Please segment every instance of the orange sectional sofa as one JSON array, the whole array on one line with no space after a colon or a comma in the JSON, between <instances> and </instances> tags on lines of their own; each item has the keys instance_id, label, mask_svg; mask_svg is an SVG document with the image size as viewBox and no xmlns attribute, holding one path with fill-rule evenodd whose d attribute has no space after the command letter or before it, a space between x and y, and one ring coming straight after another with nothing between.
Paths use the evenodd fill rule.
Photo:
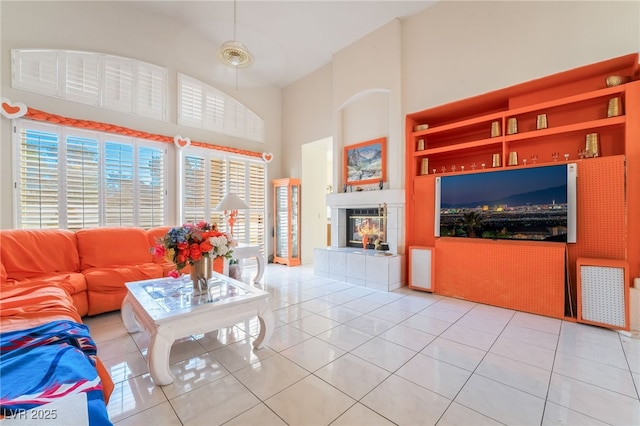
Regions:
<instances>
[{"instance_id":1,"label":"orange sectional sofa","mask_svg":"<svg viewBox=\"0 0 640 426\"><path fill-rule=\"evenodd\" d=\"M119 310L126 293L125 282L168 276L175 266L161 257L153 256L150 250L171 227L161 227L146 231L140 228L85 228L75 232L65 230L0 230L0 339L2 346L0 365L4 385L1 394L0 419L76 393L86 393L88 423L111 425L105 408L114 386L109 374L98 358L95 344L81 317ZM61 392L66 386L74 390Z\"/></svg>"},{"instance_id":2,"label":"orange sectional sofa","mask_svg":"<svg viewBox=\"0 0 640 426\"><path fill-rule=\"evenodd\" d=\"M150 251L157 239L163 236L170 227L160 227L147 231L141 228L120 227L83 229L76 232L64 230L0 230L0 282L3 287L20 284L33 284L44 283L64 289L70 295L79 316L94 315L119 309L126 294L125 282L142 280L166 276L175 267L162 258L154 257Z\"/></svg>"}]
</instances>

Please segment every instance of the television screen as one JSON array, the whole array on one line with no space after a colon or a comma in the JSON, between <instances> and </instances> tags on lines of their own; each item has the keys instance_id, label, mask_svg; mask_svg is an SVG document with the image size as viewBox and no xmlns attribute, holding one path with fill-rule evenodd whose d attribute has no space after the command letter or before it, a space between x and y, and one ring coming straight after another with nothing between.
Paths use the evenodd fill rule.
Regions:
<instances>
[{"instance_id":1,"label":"television screen","mask_svg":"<svg viewBox=\"0 0 640 426\"><path fill-rule=\"evenodd\" d=\"M560 242L576 242L576 187L577 167L575 163L512 169L436 177L435 236L444 236L474 238L553 241Z\"/></svg>"}]
</instances>

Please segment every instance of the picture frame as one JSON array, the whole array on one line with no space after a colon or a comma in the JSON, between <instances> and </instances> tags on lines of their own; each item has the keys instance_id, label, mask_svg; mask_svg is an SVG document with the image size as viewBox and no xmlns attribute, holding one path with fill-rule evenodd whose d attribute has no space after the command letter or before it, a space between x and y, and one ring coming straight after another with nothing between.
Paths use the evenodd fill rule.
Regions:
<instances>
[{"instance_id":1,"label":"picture frame","mask_svg":"<svg viewBox=\"0 0 640 426\"><path fill-rule=\"evenodd\" d=\"M344 147L343 160L343 171L344 181L346 185L358 185L378 183L386 181L386 144L387 138L383 137Z\"/></svg>"}]
</instances>

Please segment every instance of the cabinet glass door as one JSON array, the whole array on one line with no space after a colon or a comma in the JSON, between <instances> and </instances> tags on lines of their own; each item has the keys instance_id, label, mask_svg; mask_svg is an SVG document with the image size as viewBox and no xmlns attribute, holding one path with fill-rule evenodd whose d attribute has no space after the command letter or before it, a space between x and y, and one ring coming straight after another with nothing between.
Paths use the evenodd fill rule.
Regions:
<instances>
[{"instance_id":1,"label":"cabinet glass door","mask_svg":"<svg viewBox=\"0 0 640 426\"><path fill-rule=\"evenodd\" d=\"M275 189L276 198L275 202L276 206L275 230L276 246L276 256L284 258L288 257L288 211L287 188L286 186L280 186Z\"/></svg>"},{"instance_id":2,"label":"cabinet glass door","mask_svg":"<svg viewBox=\"0 0 640 426\"><path fill-rule=\"evenodd\" d=\"M298 242L299 231L298 227L299 223L299 186L292 186L291 189L291 258L299 258L299 240Z\"/></svg>"}]
</instances>

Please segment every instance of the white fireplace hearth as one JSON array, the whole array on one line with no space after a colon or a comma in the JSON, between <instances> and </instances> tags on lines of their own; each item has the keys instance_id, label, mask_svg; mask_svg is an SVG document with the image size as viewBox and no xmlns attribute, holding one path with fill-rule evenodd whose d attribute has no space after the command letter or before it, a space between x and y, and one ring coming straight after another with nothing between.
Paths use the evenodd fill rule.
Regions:
<instances>
[{"instance_id":1,"label":"white fireplace hearth","mask_svg":"<svg viewBox=\"0 0 640 426\"><path fill-rule=\"evenodd\" d=\"M331 208L331 246L326 248L316 248L314 252L314 274L380 290L390 291L406 285L404 234L404 217L405 191L401 189L384 189L327 194L326 199L327 206ZM381 252L359 248L347 247L347 209L368 208L376 209L385 202L387 207L386 241L389 245L389 252L385 255Z\"/></svg>"}]
</instances>

